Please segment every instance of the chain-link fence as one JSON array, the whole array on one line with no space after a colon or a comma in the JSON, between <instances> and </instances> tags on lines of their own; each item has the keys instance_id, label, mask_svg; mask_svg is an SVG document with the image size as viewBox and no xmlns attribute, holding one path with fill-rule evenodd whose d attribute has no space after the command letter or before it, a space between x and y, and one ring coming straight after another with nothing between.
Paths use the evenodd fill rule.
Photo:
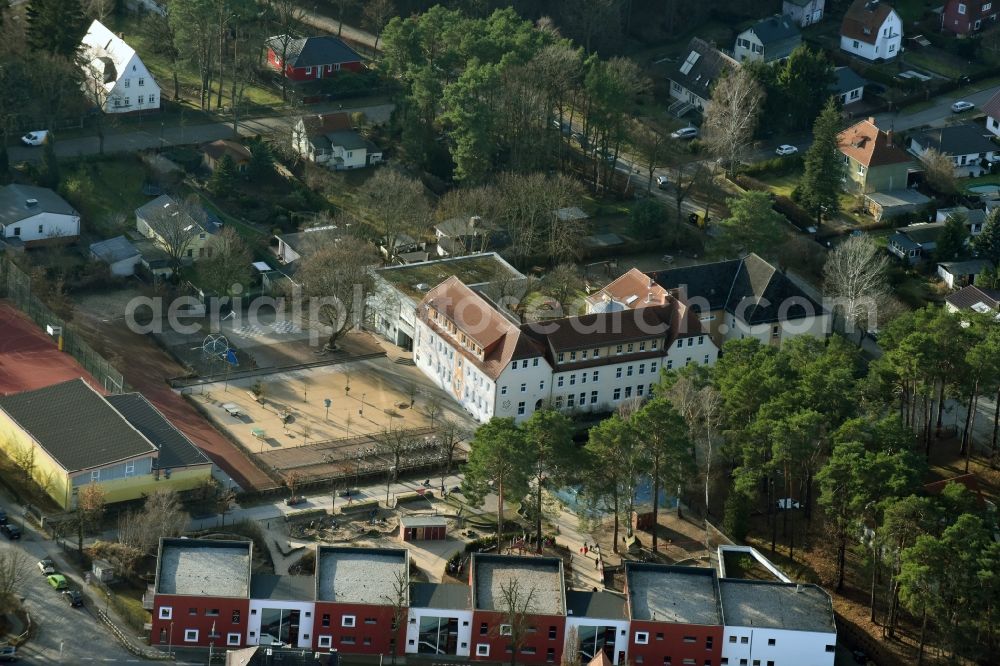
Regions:
<instances>
[{"instance_id":1,"label":"chain-link fence","mask_svg":"<svg viewBox=\"0 0 1000 666\"><path fill-rule=\"evenodd\" d=\"M6 255L0 255L0 296L7 299L36 323L42 330L49 330L49 327L60 327L62 332L63 350L72 356L110 393L114 394L126 392L130 390L121 374L105 359L88 345L77 331L58 316L36 296L32 292L30 276L21 269Z\"/></svg>"}]
</instances>

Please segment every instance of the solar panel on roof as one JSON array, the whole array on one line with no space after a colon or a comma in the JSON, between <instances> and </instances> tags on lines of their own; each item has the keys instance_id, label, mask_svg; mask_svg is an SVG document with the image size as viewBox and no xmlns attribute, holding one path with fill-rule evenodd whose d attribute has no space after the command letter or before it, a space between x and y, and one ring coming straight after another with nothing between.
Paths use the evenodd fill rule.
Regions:
<instances>
[{"instance_id":1,"label":"solar panel on roof","mask_svg":"<svg viewBox=\"0 0 1000 666\"><path fill-rule=\"evenodd\" d=\"M696 51L691 51L691 52L680 69L681 73L685 75L689 73L691 69L700 57L700 53Z\"/></svg>"}]
</instances>

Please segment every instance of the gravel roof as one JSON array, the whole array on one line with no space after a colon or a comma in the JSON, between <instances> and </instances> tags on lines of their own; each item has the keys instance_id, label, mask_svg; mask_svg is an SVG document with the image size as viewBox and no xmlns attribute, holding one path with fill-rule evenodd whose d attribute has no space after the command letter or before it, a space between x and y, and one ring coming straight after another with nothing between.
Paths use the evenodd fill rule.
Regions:
<instances>
[{"instance_id":1,"label":"gravel roof","mask_svg":"<svg viewBox=\"0 0 1000 666\"><path fill-rule=\"evenodd\" d=\"M316 599L323 601L370 604L393 604L397 594L397 576L402 575L408 586L409 576L407 551L403 549L385 549L320 547L318 555Z\"/></svg>"},{"instance_id":2,"label":"gravel roof","mask_svg":"<svg viewBox=\"0 0 1000 666\"><path fill-rule=\"evenodd\" d=\"M772 628L803 631L836 633L836 625L831 597L817 585L743 580L723 579L719 582L725 622L727 626Z\"/></svg>"},{"instance_id":3,"label":"gravel roof","mask_svg":"<svg viewBox=\"0 0 1000 666\"><path fill-rule=\"evenodd\" d=\"M503 611L502 587L514 580L518 581L524 594L534 593L529 610L532 614L559 615L564 613L565 604L564 599L563 574L560 560L553 558L544 558L474 554L472 566L474 605L476 610Z\"/></svg>"},{"instance_id":4,"label":"gravel roof","mask_svg":"<svg viewBox=\"0 0 1000 666\"><path fill-rule=\"evenodd\" d=\"M249 598L252 542L221 541L202 539L162 539L157 578L157 592L163 594Z\"/></svg>"},{"instance_id":5,"label":"gravel roof","mask_svg":"<svg viewBox=\"0 0 1000 666\"><path fill-rule=\"evenodd\" d=\"M712 568L627 563L626 568L627 589L632 619L641 620L703 625L722 625L717 582Z\"/></svg>"}]
</instances>

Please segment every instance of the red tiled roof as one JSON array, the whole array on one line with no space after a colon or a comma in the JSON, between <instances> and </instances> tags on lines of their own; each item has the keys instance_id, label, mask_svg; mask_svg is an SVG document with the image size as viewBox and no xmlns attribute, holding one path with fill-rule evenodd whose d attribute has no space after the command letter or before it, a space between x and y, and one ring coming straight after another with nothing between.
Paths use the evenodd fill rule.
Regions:
<instances>
[{"instance_id":1,"label":"red tiled roof","mask_svg":"<svg viewBox=\"0 0 1000 666\"><path fill-rule=\"evenodd\" d=\"M637 308L652 304L664 304L669 296L669 292L637 268L632 268L621 276L587 298L587 302L592 306L602 302L605 296L630 308Z\"/></svg>"},{"instance_id":2,"label":"red tiled roof","mask_svg":"<svg viewBox=\"0 0 1000 666\"><path fill-rule=\"evenodd\" d=\"M305 127L307 136L325 135L333 132L353 129L352 128L350 117L347 113L340 112L336 113L321 114L306 116L302 119Z\"/></svg>"},{"instance_id":3,"label":"red tiled roof","mask_svg":"<svg viewBox=\"0 0 1000 666\"><path fill-rule=\"evenodd\" d=\"M873 45L878 37L881 27L893 9L888 3L880 0L855 0L846 13L843 20L840 34L846 38L862 41Z\"/></svg>"},{"instance_id":4,"label":"red tiled roof","mask_svg":"<svg viewBox=\"0 0 1000 666\"><path fill-rule=\"evenodd\" d=\"M873 118L867 118L844 130L838 134L838 147L840 151L866 167L875 167L912 161L912 157L892 143L890 134L879 129L875 124Z\"/></svg>"}]
</instances>

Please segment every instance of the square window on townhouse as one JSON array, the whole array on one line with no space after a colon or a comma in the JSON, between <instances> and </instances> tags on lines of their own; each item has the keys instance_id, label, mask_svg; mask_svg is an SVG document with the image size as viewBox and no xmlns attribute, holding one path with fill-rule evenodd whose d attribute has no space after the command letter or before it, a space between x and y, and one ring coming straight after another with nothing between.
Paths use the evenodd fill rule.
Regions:
<instances>
[{"instance_id":1,"label":"square window on townhouse","mask_svg":"<svg viewBox=\"0 0 1000 666\"><path fill-rule=\"evenodd\" d=\"M564 384L564 378L563 376L559 376L558 378L557 376L557 387L561 388Z\"/></svg>"},{"instance_id":2,"label":"square window on townhouse","mask_svg":"<svg viewBox=\"0 0 1000 666\"><path fill-rule=\"evenodd\" d=\"M369 625L373 625L377 624L377 619L375 618L370 617L366 617L364 621L364 624Z\"/></svg>"},{"instance_id":3,"label":"square window on townhouse","mask_svg":"<svg viewBox=\"0 0 1000 666\"><path fill-rule=\"evenodd\" d=\"M329 627L330 625L330 614L323 614L322 617L321 622L321 626L324 627Z\"/></svg>"},{"instance_id":4,"label":"square window on townhouse","mask_svg":"<svg viewBox=\"0 0 1000 666\"><path fill-rule=\"evenodd\" d=\"M713 648L714 641L714 637L710 636L709 635L706 639L705 646L706 650L709 650Z\"/></svg>"},{"instance_id":5,"label":"square window on townhouse","mask_svg":"<svg viewBox=\"0 0 1000 666\"><path fill-rule=\"evenodd\" d=\"M616 354L621 354L623 351L623 345L617 345L616 350Z\"/></svg>"},{"instance_id":6,"label":"square window on townhouse","mask_svg":"<svg viewBox=\"0 0 1000 666\"><path fill-rule=\"evenodd\" d=\"M549 640L555 640L557 637L557 627L551 624L548 631L548 636Z\"/></svg>"},{"instance_id":7,"label":"square window on townhouse","mask_svg":"<svg viewBox=\"0 0 1000 666\"><path fill-rule=\"evenodd\" d=\"M575 407L575 395L571 394L567 396L567 408L571 408Z\"/></svg>"},{"instance_id":8,"label":"square window on townhouse","mask_svg":"<svg viewBox=\"0 0 1000 666\"><path fill-rule=\"evenodd\" d=\"M575 351L571 351L570 354L570 358L569 356L570 361L575 361L576 359L576 353Z\"/></svg>"},{"instance_id":9,"label":"square window on townhouse","mask_svg":"<svg viewBox=\"0 0 1000 666\"><path fill-rule=\"evenodd\" d=\"M638 365L638 374L642 375L643 374L645 373L645 365L646 364L642 363Z\"/></svg>"},{"instance_id":10,"label":"square window on townhouse","mask_svg":"<svg viewBox=\"0 0 1000 666\"><path fill-rule=\"evenodd\" d=\"M241 618L241 611L238 609L232 611L231 618L231 624L240 624ZM307 615L308 618L308 612Z\"/></svg>"},{"instance_id":11,"label":"square window on townhouse","mask_svg":"<svg viewBox=\"0 0 1000 666\"><path fill-rule=\"evenodd\" d=\"M687 346L689 347L694 345L695 340L692 336L692 338L688 338L688 342Z\"/></svg>"},{"instance_id":12,"label":"square window on townhouse","mask_svg":"<svg viewBox=\"0 0 1000 666\"><path fill-rule=\"evenodd\" d=\"M622 376L622 369L623 368L619 367L617 368L616 369L616 379L620 379Z\"/></svg>"},{"instance_id":13,"label":"square window on townhouse","mask_svg":"<svg viewBox=\"0 0 1000 666\"><path fill-rule=\"evenodd\" d=\"M684 636L683 638L683 642L688 643L695 643L696 641L696 637L692 636Z\"/></svg>"},{"instance_id":14,"label":"square window on townhouse","mask_svg":"<svg viewBox=\"0 0 1000 666\"><path fill-rule=\"evenodd\" d=\"M160 607L159 612L159 619L163 619L168 620L172 619L172 607Z\"/></svg>"},{"instance_id":15,"label":"square window on townhouse","mask_svg":"<svg viewBox=\"0 0 1000 666\"><path fill-rule=\"evenodd\" d=\"M647 342L643 341L639 343L639 351L645 351L646 347L646 343Z\"/></svg>"},{"instance_id":16,"label":"square window on townhouse","mask_svg":"<svg viewBox=\"0 0 1000 666\"><path fill-rule=\"evenodd\" d=\"M323 635L318 637L318 647L323 648L330 648L332 643L332 636L327 635Z\"/></svg>"},{"instance_id":17,"label":"square window on townhouse","mask_svg":"<svg viewBox=\"0 0 1000 666\"><path fill-rule=\"evenodd\" d=\"M654 375L657 371L657 361L656 363L655 361L650 363L650 373Z\"/></svg>"},{"instance_id":18,"label":"square window on townhouse","mask_svg":"<svg viewBox=\"0 0 1000 666\"><path fill-rule=\"evenodd\" d=\"M528 360L526 359L522 361L522 368L527 368L528 366Z\"/></svg>"},{"instance_id":19,"label":"square window on townhouse","mask_svg":"<svg viewBox=\"0 0 1000 666\"><path fill-rule=\"evenodd\" d=\"M644 658L642 655L638 655L635 659L635 664L640 666L645 663L644 662Z\"/></svg>"},{"instance_id":20,"label":"square window on townhouse","mask_svg":"<svg viewBox=\"0 0 1000 666\"><path fill-rule=\"evenodd\" d=\"M592 375L592 380L593 382L597 382L599 378L599 371L595 370Z\"/></svg>"},{"instance_id":21,"label":"square window on townhouse","mask_svg":"<svg viewBox=\"0 0 1000 666\"><path fill-rule=\"evenodd\" d=\"M673 361L668 359L665 366L667 370L671 370L673 366Z\"/></svg>"},{"instance_id":22,"label":"square window on townhouse","mask_svg":"<svg viewBox=\"0 0 1000 666\"><path fill-rule=\"evenodd\" d=\"M569 385L575 385L576 381L576 375L572 373L569 377Z\"/></svg>"},{"instance_id":23,"label":"square window on townhouse","mask_svg":"<svg viewBox=\"0 0 1000 666\"><path fill-rule=\"evenodd\" d=\"M356 623L356 617L352 615L343 615L342 618L342 627L355 627Z\"/></svg>"},{"instance_id":24,"label":"square window on townhouse","mask_svg":"<svg viewBox=\"0 0 1000 666\"><path fill-rule=\"evenodd\" d=\"M958 6L958 14L963 15L967 14L966 13L966 5L963 3L959 3Z\"/></svg>"},{"instance_id":25,"label":"square window on townhouse","mask_svg":"<svg viewBox=\"0 0 1000 666\"><path fill-rule=\"evenodd\" d=\"M546 653L546 663L554 663L555 659L555 648L547 648Z\"/></svg>"},{"instance_id":26,"label":"square window on townhouse","mask_svg":"<svg viewBox=\"0 0 1000 666\"><path fill-rule=\"evenodd\" d=\"M189 608L189 615L193 615L191 616L197 615L198 611L197 608Z\"/></svg>"},{"instance_id":27,"label":"square window on townhouse","mask_svg":"<svg viewBox=\"0 0 1000 666\"><path fill-rule=\"evenodd\" d=\"M636 388L636 392L637 396L643 396L644 392L644 385L638 385Z\"/></svg>"},{"instance_id":28,"label":"square window on townhouse","mask_svg":"<svg viewBox=\"0 0 1000 666\"><path fill-rule=\"evenodd\" d=\"M664 640L664 633L660 632L659 632L655 634L655 640L660 641ZM669 657L665 658L669 660Z\"/></svg>"},{"instance_id":29,"label":"square window on townhouse","mask_svg":"<svg viewBox=\"0 0 1000 666\"><path fill-rule=\"evenodd\" d=\"M729 643L736 643L737 641L737 636L733 635L728 638Z\"/></svg>"},{"instance_id":30,"label":"square window on townhouse","mask_svg":"<svg viewBox=\"0 0 1000 666\"><path fill-rule=\"evenodd\" d=\"M137 99L137 103L140 105L144 104L144 95L138 95Z\"/></svg>"},{"instance_id":31,"label":"square window on townhouse","mask_svg":"<svg viewBox=\"0 0 1000 666\"><path fill-rule=\"evenodd\" d=\"M682 662L683 666L695 666L696 662L693 658L684 658Z\"/></svg>"},{"instance_id":32,"label":"square window on townhouse","mask_svg":"<svg viewBox=\"0 0 1000 666\"><path fill-rule=\"evenodd\" d=\"M526 383L521 383L520 388L520 392L522 393L526 392Z\"/></svg>"},{"instance_id":33,"label":"square window on townhouse","mask_svg":"<svg viewBox=\"0 0 1000 666\"><path fill-rule=\"evenodd\" d=\"M195 629L186 629L184 633L184 642L197 642L199 639L199 630Z\"/></svg>"},{"instance_id":34,"label":"square window on townhouse","mask_svg":"<svg viewBox=\"0 0 1000 666\"><path fill-rule=\"evenodd\" d=\"M355 645L356 641L355 636L343 636L340 642L344 645Z\"/></svg>"},{"instance_id":35,"label":"square window on townhouse","mask_svg":"<svg viewBox=\"0 0 1000 666\"><path fill-rule=\"evenodd\" d=\"M768 644L769 646L773 646L776 645L776 639L772 638L768 639Z\"/></svg>"},{"instance_id":36,"label":"square window on townhouse","mask_svg":"<svg viewBox=\"0 0 1000 666\"><path fill-rule=\"evenodd\" d=\"M704 355L703 364L707 365L709 363L710 355L708 354Z\"/></svg>"},{"instance_id":37,"label":"square window on townhouse","mask_svg":"<svg viewBox=\"0 0 1000 666\"><path fill-rule=\"evenodd\" d=\"M583 407L586 403L586 394L584 393L580 393L579 396L579 405Z\"/></svg>"},{"instance_id":38,"label":"square window on townhouse","mask_svg":"<svg viewBox=\"0 0 1000 666\"><path fill-rule=\"evenodd\" d=\"M621 389L619 388L615 388L613 392L613 400L616 401L620 400L621 396Z\"/></svg>"},{"instance_id":39,"label":"square window on townhouse","mask_svg":"<svg viewBox=\"0 0 1000 666\"><path fill-rule=\"evenodd\" d=\"M629 365L631 366L627 366L627 368L626 375L629 377L633 376L633 366Z\"/></svg>"},{"instance_id":40,"label":"square window on townhouse","mask_svg":"<svg viewBox=\"0 0 1000 666\"><path fill-rule=\"evenodd\" d=\"M679 348L683 347L684 342L683 339L678 339L677 341L677 345L675 345Z\"/></svg>"},{"instance_id":41,"label":"square window on townhouse","mask_svg":"<svg viewBox=\"0 0 1000 666\"><path fill-rule=\"evenodd\" d=\"M507 395L507 386L502 386L500 391L501 395Z\"/></svg>"},{"instance_id":42,"label":"square window on townhouse","mask_svg":"<svg viewBox=\"0 0 1000 666\"><path fill-rule=\"evenodd\" d=\"M485 623L481 623L480 630L480 635L487 635L488 633L488 624L484 622Z\"/></svg>"},{"instance_id":43,"label":"square window on townhouse","mask_svg":"<svg viewBox=\"0 0 1000 666\"><path fill-rule=\"evenodd\" d=\"M126 88L130 87L130 79L127 79L127 78L123 80L123 87Z\"/></svg>"},{"instance_id":44,"label":"square window on townhouse","mask_svg":"<svg viewBox=\"0 0 1000 666\"><path fill-rule=\"evenodd\" d=\"M632 397L632 390L633 390L631 386L627 387L625 387L625 398L627 399Z\"/></svg>"},{"instance_id":45,"label":"square window on townhouse","mask_svg":"<svg viewBox=\"0 0 1000 666\"><path fill-rule=\"evenodd\" d=\"M555 399L555 409L560 410L562 409L563 405L563 400L562 396L557 396Z\"/></svg>"},{"instance_id":46,"label":"square window on townhouse","mask_svg":"<svg viewBox=\"0 0 1000 666\"><path fill-rule=\"evenodd\" d=\"M512 370L516 370L517 368L517 361L513 361L512 364L511 368Z\"/></svg>"},{"instance_id":47,"label":"square window on townhouse","mask_svg":"<svg viewBox=\"0 0 1000 666\"><path fill-rule=\"evenodd\" d=\"M704 336L703 335L698 337L698 341L697 344L699 345L703 344L704 340Z\"/></svg>"},{"instance_id":48,"label":"square window on townhouse","mask_svg":"<svg viewBox=\"0 0 1000 666\"><path fill-rule=\"evenodd\" d=\"M557 356L557 362L561 362L560 363L564 361L564 356L565 356L564 352L559 352Z\"/></svg>"},{"instance_id":49,"label":"square window on townhouse","mask_svg":"<svg viewBox=\"0 0 1000 666\"><path fill-rule=\"evenodd\" d=\"M635 643L642 645L648 644L649 636L648 632L641 632L637 631L635 634Z\"/></svg>"},{"instance_id":50,"label":"square window on townhouse","mask_svg":"<svg viewBox=\"0 0 1000 666\"><path fill-rule=\"evenodd\" d=\"M251 615L257 615L257 609L251 609Z\"/></svg>"},{"instance_id":51,"label":"square window on townhouse","mask_svg":"<svg viewBox=\"0 0 1000 666\"><path fill-rule=\"evenodd\" d=\"M772 337L775 338L779 337L780 333L780 325L774 325L772 328Z\"/></svg>"},{"instance_id":52,"label":"square window on townhouse","mask_svg":"<svg viewBox=\"0 0 1000 666\"><path fill-rule=\"evenodd\" d=\"M581 384L587 382L587 374L588 373L585 372L581 373Z\"/></svg>"},{"instance_id":53,"label":"square window on townhouse","mask_svg":"<svg viewBox=\"0 0 1000 666\"><path fill-rule=\"evenodd\" d=\"M536 654L536 648L531 646L526 646L521 648L520 652L523 654L532 655Z\"/></svg>"},{"instance_id":54,"label":"square window on townhouse","mask_svg":"<svg viewBox=\"0 0 1000 666\"><path fill-rule=\"evenodd\" d=\"M761 660L759 659L754 659L752 663L752 666L760 666L761 662Z\"/></svg>"},{"instance_id":55,"label":"square window on townhouse","mask_svg":"<svg viewBox=\"0 0 1000 666\"><path fill-rule=\"evenodd\" d=\"M227 633L227 646L238 646L241 641L241 633Z\"/></svg>"},{"instance_id":56,"label":"square window on townhouse","mask_svg":"<svg viewBox=\"0 0 1000 666\"><path fill-rule=\"evenodd\" d=\"M522 401L518 403L517 414L520 415L524 415L525 413L525 402Z\"/></svg>"},{"instance_id":57,"label":"square window on townhouse","mask_svg":"<svg viewBox=\"0 0 1000 666\"><path fill-rule=\"evenodd\" d=\"M540 391L544 391L545 387L545 383L542 379L539 383L539 389Z\"/></svg>"},{"instance_id":58,"label":"square window on townhouse","mask_svg":"<svg viewBox=\"0 0 1000 666\"><path fill-rule=\"evenodd\" d=\"M595 348L592 354L592 358L599 358L600 354L600 352L599 348Z\"/></svg>"},{"instance_id":59,"label":"square window on townhouse","mask_svg":"<svg viewBox=\"0 0 1000 666\"><path fill-rule=\"evenodd\" d=\"M722 657L720 663L723 666L728 666L729 660L728 662L728 657Z\"/></svg>"},{"instance_id":60,"label":"square window on townhouse","mask_svg":"<svg viewBox=\"0 0 1000 666\"><path fill-rule=\"evenodd\" d=\"M749 637L747 636L741 636L740 639L740 643L743 644L748 644L749 642Z\"/></svg>"},{"instance_id":61,"label":"square window on townhouse","mask_svg":"<svg viewBox=\"0 0 1000 666\"><path fill-rule=\"evenodd\" d=\"M220 612L219 609L207 609L205 615L207 616L216 617L214 616L219 616Z\"/></svg>"},{"instance_id":62,"label":"square window on townhouse","mask_svg":"<svg viewBox=\"0 0 1000 666\"><path fill-rule=\"evenodd\" d=\"M631 343L630 342L627 346L627 352L631 353L634 349L634 345Z\"/></svg>"},{"instance_id":63,"label":"square window on townhouse","mask_svg":"<svg viewBox=\"0 0 1000 666\"><path fill-rule=\"evenodd\" d=\"M536 358L532 360L532 367L537 367L539 364L539 360L540 359Z\"/></svg>"},{"instance_id":64,"label":"square window on townhouse","mask_svg":"<svg viewBox=\"0 0 1000 666\"><path fill-rule=\"evenodd\" d=\"M371 646L372 644L372 638L370 637L364 637L363 640L363 645L367 646Z\"/></svg>"},{"instance_id":65,"label":"square window on townhouse","mask_svg":"<svg viewBox=\"0 0 1000 666\"><path fill-rule=\"evenodd\" d=\"M100 470L93 470L91 473L91 482L95 482L100 480Z\"/></svg>"},{"instance_id":66,"label":"square window on townhouse","mask_svg":"<svg viewBox=\"0 0 1000 666\"><path fill-rule=\"evenodd\" d=\"M740 666L748 666L748 659L744 658L741 658L740 661Z\"/></svg>"},{"instance_id":67,"label":"square window on townhouse","mask_svg":"<svg viewBox=\"0 0 1000 666\"><path fill-rule=\"evenodd\" d=\"M490 645L486 643L480 643L476 645L476 656L481 657L488 657L490 653Z\"/></svg>"},{"instance_id":68,"label":"square window on townhouse","mask_svg":"<svg viewBox=\"0 0 1000 666\"><path fill-rule=\"evenodd\" d=\"M592 391L590 397L591 404L596 404L598 400L598 391Z\"/></svg>"},{"instance_id":69,"label":"square window on townhouse","mask_svg":"<svg viewBox=\"0 0 1000 666\"><path fill-rule=\"evenodd\" d=\"M582 350L581 353L581 358L582 360L586 360L588 357L588 351L586 350Z\"/></svg>"},{"instance_id":70,"label":"square window on townhouse","mask_svg":"<svg viewBox=\"0 0 1000 666\"><path fill-rule=\"evenodd\" d=\"M836 646L834 645L829 645L829 644L825 646L825 651L829 653L832 653L836 651Z\"/></svg>"}]
</instances>

